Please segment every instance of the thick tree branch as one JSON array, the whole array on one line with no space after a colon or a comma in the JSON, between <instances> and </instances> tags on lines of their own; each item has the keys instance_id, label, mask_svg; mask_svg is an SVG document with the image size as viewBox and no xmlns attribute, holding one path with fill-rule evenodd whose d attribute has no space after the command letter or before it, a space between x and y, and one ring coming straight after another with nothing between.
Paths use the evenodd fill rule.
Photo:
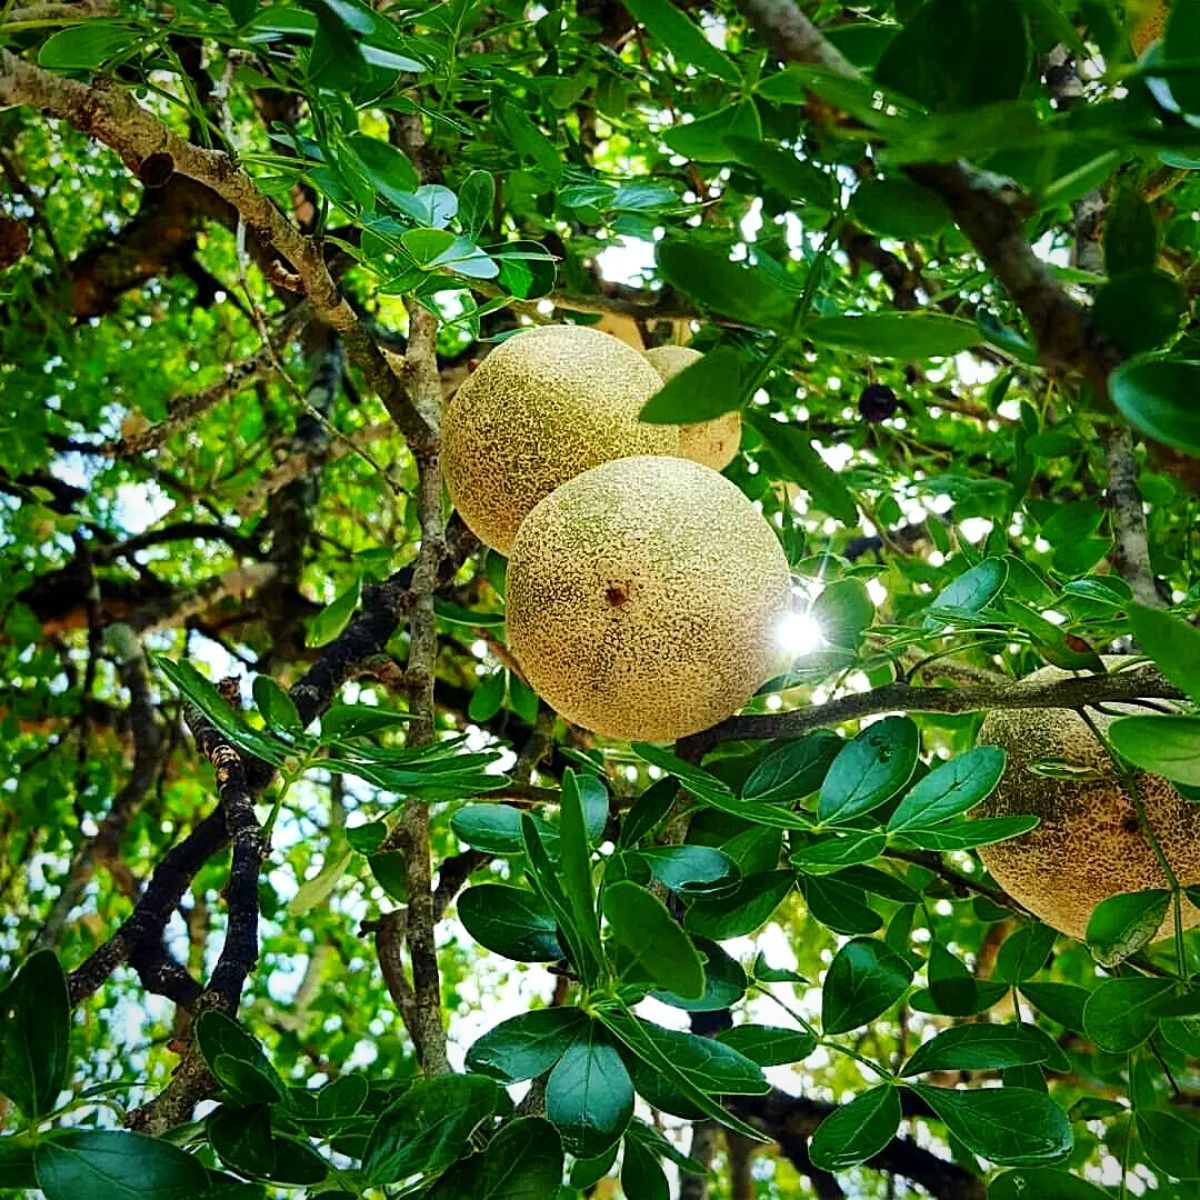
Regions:
<instances>
[{"instance_id":1,"label":"thick tree branch","mask_svg":"<svg viewBox=\"0 0 1200 1200\"><path fill-rule=\"evenodd\" d=\"M321 243L298 232L269 198L259 191L252 179L224 152L204 149L178 136L151 113L139 105L128 91L101 79L88 86L49 73L0 48L0 104L32 106L59 117L116 151L135 175L151 155L166 156L174 172L203 184L236 209L245 227L278 255L282 274L294 273L318 316L342 337L350 356L369 381L406 437L418 440L428 435L429 427L338 289L326 263Z\"/></svg>"},{"instance_id":2,"label":"thick tree branch","mask_svg":"<svg viewBox=\"0 0 1200 1200\"><path fill-rule=\"evenodd\" d=\"M1082 675L1049 683L1023 681L1000 685L963 686L950 688L916 687L901 683L888 684L865 692L842 696L820 706L776 714L736 716L678 743L680 755L696 755L719 742L740 739L783 739L799 737L814 729L886 712L964 713L1002 709L1071 708L1144 699L1185 699L1184 694L1165 680L1155 667L1145 666L1108 674Z\"/></svg>"}]
</instances>

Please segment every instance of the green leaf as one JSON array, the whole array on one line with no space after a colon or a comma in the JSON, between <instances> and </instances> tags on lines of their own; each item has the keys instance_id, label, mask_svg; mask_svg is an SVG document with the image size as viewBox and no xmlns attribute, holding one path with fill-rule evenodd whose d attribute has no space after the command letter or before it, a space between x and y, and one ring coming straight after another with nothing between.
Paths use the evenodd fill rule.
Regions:
<instances>
[{"instance_id":1,"label":"green leaf","mask_svg":"<svg viewBox=\"0 0 1200 1200\"><path fill-rule=\"evenodd\" d=\"M803 327L803 335L818 345L873 357L898 358L906 361L954 355L981 342L982 337L976 325L962 319L935 313L896 314L887 313L856 316L823 316L807 321Z\"/></svg>"},{"instance_id":2,"label":"green leaf","mask_svg":"<svg viewBox=\"0 0 1200 1200\"><path fill-rule=\"evenodd\" d=\"M694 938L693 943L703 959L705 980L704 993L698 998L688 998L660 989L651 993L655 999L688 1012L716 1012L730 1007L743 997L747 988L747 978L742 966L717 943L705 938Z\"/></svg>"},{"instance_id":3,"label":"green leaf","mask_svg":"<svg viewBox=\"0 0 1200 1200\"><path fill-rule=\"evenodd\" d=\"M256 1178L272 1178L277 1166L277 1149L272 1137L269 1105L260 1104L248 1107L221 1105L204 1120L204 1132L224 1166L241 1174Z\"/></svg>"},{"instance_id":4,"label":"green leaf","mask_svg":"<svg viewBox=\"0 0 1200 1200\"><path fill-rule=\"evenodd\" d=\"M663 141L676 153L697 162L728 162L736 157L735 147L747 141L756 141L762 138L761 121L755 104L750 100L744 100L698 118L690 123L674 125L663 134Z\"/></svg>"},{"instance_id":5,"label":"green leaf","mask_svg":"<svg viewBox=\"0 0 1200 1200\"><path fill-rule=\"evenodd\" d=\"M875 617L875 606L862 580L851 577L832 582L823 589L813 603L810 614L820 628L825 641L832 646L855 649L861 644L865 632Z\"/></svg>"},{"instance_id":6,"label":"green leaf","mask_svg":"<svg viewBox=\"0 0 1200 1200\"><path fill-rule=\"evenodd\" d=\"M488 949L514 960L531 962L559 960L564 955L558 939L555 915L533 891L501 884L482 884L463 890L457 901L458 915L469 935Z\"/></svg>"},{"instance_id":7,"label":"green leaf","mask_svg":"<svg viewBox=\"0 0 1200 1200\"><path fill-rule=\"evenodd\" d=\"M562 886L574 917L574 924L592 960L598 964L602 959L600 933L591 874L591 861L578 777L569 767L563 775L560 803L560 845Z\"/></svg>"},{"instance_id":8,"label":"green leaf","mask_svg":"<svg viewBox=\"0 0 1200 1200\"><path fill-rule=\"evenodd\" d=\"M904 831L902 840L916 848L941 851L970 849L1011 839L1031 830L1038 824L1039 817L1015 815L1006 817L972 819L953 824L946 824L931 828L911 828Z\"/></svg>"},{"instance_id":9,"label":"green leaf","mask_svg":"<svg viewBox=\"0 0 1200 1200\"><path fill-rule=\"evenodd\" d=\"M496 189L494 176L486 170L473 170L458 188L458 205L457 218L466 236L477 240L492 220Z\"/></svg>"},{"instance_id":10,"label":"green leaf","mask_svg":"<svg viewBox=\"0 0 1200 1200\"><path fill-rule=\"evenodd\" d=\"M993 978L1010 983L1021 982L1038 973L1044 966L1058 936L1055 930L1036 921L1028 921L1022 925L1005 940L997 956Z\"/></svg>"},{"instance_id":11,"label":"green leaf","mask_svg":"<svg viewBox=\"0 0 1200 1200\"><path fill-rule=\"evenodd\" d=\"M1063 1169L1045 1168L1020 1168L999 1174L988 1184L988 1200L1039 1200L1043 1197L1054 1200L1111 1200L1110 1194Z\"/></svg>"},{"instance_id":12,"label":"green leaf","mask_svg":"<svg viewBox=\"0 0 1200 1200\"><path fill-rule=\"evenodd\" d=\"M86 23L70 26L51 35L40 47L37 57L38 64L48 70L71 71L90 71L111 59L123 55L137 45L142 36L141 31L89 18Z\"/></svg>"},{"instance_id":13,"label":"green leaf","mask_svg":"<svg viewBox=\"0 0 1200 1200\"><path fill-rule=\"evenodd\" d=\"M653 424L687 424L708 421L740 407L742 398L740 379L742 358L733 347L720 346L706 354L669 380L643 407L639 415L641 421Z\"/></svg>"},{"instance_id":14,"label":"green leaf","mask_svg":"<svg viewBox=\"0 0 1200 1200\"><path fill-rule=\"evenodd\" d=\"M751 934L767 921L794 887L795 880L792 871L770 871L744 877L735 888L717 898L696 900L689 908L684 923L689 931L718 941Z\"/></svg>"},{"instance_id":15,"label":"green leaf","mask_svg":"<svg viewBox=\"0 0 1200 1200\"><path fill-rule=\"evenodd\" d=\"M529 163L552 184L557 185L562 177L562 159L556 147L513 100L502 96L497 101L493 110L499 124L507 133L513 147L523 161Z\"/></svg>"},{"instance_id":16,"label":"green leaf","mask_svg":"<svg viewBox=\"0 0 1200 1200\"><path fill-rule=\"evenodd\" d=\"M1195 405L1195 396L1200 393L1200 362L1163 358L1151 358L1121 364L1109 377L1109 395L1123 416L1142 434L1192 455L1200 456L1200 414Z\"/></svg>"},{"instance_id":17,"label":"green leaf","mask_svg":"<svg viewBox=\"0 0 1200 1200\"><path fill-rule=\"evenodd\" d=\"M1188 785L1200 785L1200 717L1162 715L1123 717L1113 722L1106 733L1113 747L1123 757L1142 769Z\"/></svg>"},{"instance_id":18,"label":"green leaf","mask_svg":"<svg viewBox=\"0 0 1200 1200\"><path fill-rule=\"evenodd\" d=\"M382 1113L371 1131L362 1154L362 1171L368 1181L377 1185L397 1182L415 1173L439 1171L450 1165L462 1154L473 1131L495 1111L498 1101L498 1087L494 1081L481 1075L450 1075L416 1081Z\"/></svg>"},{"instance_id":19,"label":"green leaf","mask_svg":"<svg viewBox=\"0 0 1200 1200\"><path fill-rule=\"evenodd\" d=\"M950 619L974 618L999 595L1007 580L1009 570L1008 565L1003 558L987 558L959 576L935 597L928 610L931 617L945 616Z\"/></svg>"},{"instance_id":20,"label":"green leaf","mask_svg":"<svg viewBox=\"0 0 1200 1200\"><path fill-rule=\"evenodd\" d=\"M980 746L937 766L906 793L887 823L887 833L902 833L911 828L926 828L963 813L986 798L994 790L1003 774L1007 757L1005 751L997 747Z\"/></svg>"},{"instance_id":21,"label":"green leaf","mask_svg":"<svg viewBox=\"0 0 1200 1200\"><path fill-rule=\"evenodd\" d=\"M762 439L776 468L774 476L798 483L809 495L810 506L831 516L851 528L858 523L858 506L852 494L836 471L828 465L813 446L811 438L801 426L774 421L759 411L752 409L746 412L743 419L751 425Z\"/></svg>"},{"instance_id":22,"label":"green leaf","mask_svg":"<svg viewBox=\"0 0 1200 1200\"><path fill-rule=\"evenodd\" d=\"M653 833L665 818L679 794L679 784L676 779L669 776L656 782L638 797L622 819L619 843L621 847L626 848L634 846Z\"/></svg>"},{"instance_id":23,"label":"green leaf","mask_svg":"<svg viewBox=\"0 0 1200 1200\"><path fill-rule=\"evenodd\" d=\"M743 800L764 803L790 803L799 801L818 789L828 769L844 743L836 734L828 730L820 731L786 742L766 756L750 774L741 790Z\"/></svg>"},{"instance_id":24,"label":"green leaf","mask_svg":"<svg viewBox=\"0 0 1200 1200\"><path fill-rule=\"evenodd\" d=\"M624 1142L624 1151L620 1178L623 1192L627 1200L670 1200L670 1188L665 1174L657 1156L638 1141L627 1137Z\"/></svg>"},{"instance_id":25,"label":"green leaf","mask_svg":"<svg viewBox=\"0 0 1200 1200\"><path fill-rule=\"evenodd\" d=\"M758 1024L741 1024L717 1033L717 1040L730 1047L762 1067L786 1065L801 1062L813 1052L817 1045L817 1038L809 1032Z\"/></svg>"},{"instance_id":26,"label":"green leaf","mask_svg":"<svg viewBox=\"0 0 1200 1200\"><path fill-rule=\"evenodd\" d=\"M48 1200L81 1200L85 1197L104 1197L108 1200L192 1200L208 1190L208 1173L199 1161L168 1142L134 1133L111 1130L59 1129L39 1142L33 1155L38 1184Z\"/></svg>"},{"instance_id":27,"label":"green leaf","mask_svg":"<svg viewBox=\"0 0 1200 1200\"><path fill-rule=\"evenodd\" d=\"M371 853L368 857L368 865L375 880L388 896L402 903L408 902L407 859L402 850Z\"/></svg>"},{"instance_id":28,"label":"green leaf","mask_svg":"<svg viewBox=\"0 0 1200 1200\"><path fill-rule=\"evenodd\" d=\"M667 0L630 0L626 6L635 19L650 31L680 64L688 64L735 85L741 84L741 74L733 62L720 50L710 43L702 30Z\"/></svg>"},{"instance_id":29,"label":"green leaf","mask_svg":"<svg viewBox=\"0 0 1200 1200\"><path fill-rule=\"evenodd\" d=\"M1158 1008L1173 995L1176 985L1174 980L1146 977L1128 977L1104 980L1090 995L1083 1010L1084 1031L1101 1049L1116 1053L1125 1053L1144 1043L1153 1033L1158 1023Z\"/></svg>"},{"instance_id":30,"label":"green leaf","mask_svg":"<svg viewBox=\"0 0 1200 1200\"><path fill-rule=\"evenodd\" d=\"M999 1024L981 1023L954 1026L939 1033L933 1038L919 1046L906 1062L900 1073L905 1076L944 1070L979 1071L1042 1063L1060 1059L1061 1054L1054 1042L1035 1026L1026 1024Z\"/></svg>"},{"instance_id":31,"label":"green leaf","mask_svg":"<svg viewBox=\"0 0 1200 1200\"><path fill-rule=\"evenodd\" d=\"M308 627L306 645L312 648L324 646L338 636L345 628L361 601L362 583L362 576L356 576L350 586L314 618Z\"/></svg>"},{"instance_id":32,"label":"green leaf","mask_svg":"<svg viewBox=\"0 0 1200 1200\"><path fill-rule=\"evenodd\" d=\"M936 234L951 222L952 215L948 206L939 194L902 176L883 179L870 179L859 185L851 200L849 215L855 222L880 235L905 239L926 237Z\"/></svg>"},{"instance_id":33,"label":"green leaf","mask_svg":"<svg viewBox=\"0 0 1200 1200\"><path fill-rule=\"evenodd\" d=\"M632 1081L618 1053L599 1029L592 1027L590 1032L576 1040L565 1052L551 1072L545 1090L545 1114L557 1129L567 1150L578 1158L593 1158L603 1153L622 1136L633 1113L634 1093Z\"/></svg>"},{"instance_id":34,"label":"green leaf","mask_svg":"<svg viewBox=\"0 0 1200 1200\"><path fill-rule=\"evenodd\" d=\"M1086 989L1073 984L1027 981L1020 984L1020 992L1031 1004L1046 1016L1073 1031L1084 1033L1084 1010L1090 994Z\"/></svg>"},{"instance_id":35,"label":"green leaf","mask_svg":"<svg viewBox=\"0 0 1200 1200\"><path fill-rule=\"evenodd\" d=\"M770 1086L757 1063L726 1043L680 1030L667 1029L640 1018L614 1016L606 1024L628 1045L637 1052L637 1045L647 1041L673 1064L674 1069L685 1079L689 1086L709 1095L725 1095L762 1094L770 1090Z\"/></svg>"},{"instance_id":36,"label":"green leaf","mask_svg":"<svg viewBox=\"0 0 1200 1200\"><path fill-rule=\"evenodd\" d=\"M468 716L471 721L481 724L491 720L503 707L507 686L507 670L501 667L493 671L482 680L472 694L468 707Z\"/></svg>"},{"instance_id":37,"label":"green leaf","mask_svg":"<svg viewBox=\"0 0 1200 1200\"><path fill-rule=\"evenodd\" d=\"M882 1014L904 994L912 981L912 969L907 962L878 940L859 937L846 942L835 956L828 970L822 992L822 1025L827 1034L843 1033L861 1027Z\"/></svg>"},{"instance_id":38,"label":"green leaf","mask_svg":"<svg viewBox=\"0 0 1200 1200\"><path fill-rule=\"evenodd\" d=\"M791 203L802 202L824 211L831 211L835 204L835 178L826 171L818 168L814 163L798 156L794 149L757 138L745 138L734 135L725 137L726 145L731 149L737 160L757 175L767 189L777 193Z\"/></svg>"},{"instance_id":39,"label":"green leaf","mask_svg":"<svg viewBox=\"0 0 1200 1200\"><path fill-rule=\"evenodd\" d=\"M554 1126L541 1117L527 1116L507 1121L488 1143L484 1151L456 1164L428 1194L429 1200L517 1200L542 1200L557 1193L563 1172L564 1159L561 1141Z\"/></svg>"},{"instance_id":40,"label":"green leaf","mask_svg":"<svg viewBox=\"0 0 1200 1200\"><path fill-rule=\"evenodd\" d=\"M825 838L805 846L792 853L789 860L797 869L808 874L828 874L846 867L873 861L882 853L886 844L885 835L876 833L863 833L837 837Z\"/></svg>"},{"instance_id":41,"label":"green leaf","mask_svg":"<svg viewBox=\"0 0 1200 1200\"><path fill-rule=\"evenodd\" d=\"M928 1103L950 1132L971 1151L998 1165L1024 1165L1062 1158L1071 1152L1073 1141L1067 1116L1049 1096L1039 1091L1021 1088L986 1089L962 1091L911 1083L912 1089Z\"/></svg>"},{"instance_id":42,"label":"green leaf","mask_svg":"<svg viewBox=\"0 0 1200 1200\"><path fill-rule=\"evenodd\" d=\"M1200 113L1200 87L1195 74L1195 63L1200 45L1200 15L1192 4L1183 3L1170 6L1163 35L1162 58L1167 64L1186 63L1186 70L1172 74L1170 82L1171 94L1176 103L1188 113Z\"/></svg>"},{"instance_id":43,"label":"green leaf","mask_svg":"<svg viewBox=\"0 0 1200 1200\"><path fill-rule=\"evenodd\" d=\"M293 916L302 915L323 904L328 900L353 860L354 855L352 850L348 850L338 857L328 857L317 875L302 884L288 904L288 913Z\"/></svg>"},{"instance_id":44,"label":"green leaf","mask_svg":"<svg viewBox=\"0 0 1200 1200\"><path fill-rule=\"evenodd\" d=\"M703 307L749 324L766 328L784 329L790 326L794 301L782 293L774 276L761 267L730 261L728 249L682 238L668 238L659 243L657 257L659 269L664 279Z\"/></svg>"},{"instance_id":45,"label":"green leaf","mask_svg":"<svg viewBox=\"0 0 1200 1200\"><path fill-rule=\"evenodd\" d=\"M1171 893L1163 889L1148 889L1142 891L1116 894L1105 899L1093 909L1087 924L1086 940L1094 958L1103 966L1114 966L1142 948L1155 938L1171 903Z\"/></svg>"},{"instance_id":46,"label":"green leaf","mask_svg":"<svg viewBox=\"0 0 1200 1200\"><path fill-rule=\"evenodd\" d=\"M365 704L348 704L336 702L321 717L321 740L325 743L370 735L407 722L412 719L411 714L392 711Z\"/></svg>"},{"instance_id":47,"label":"green leaf","mask_svg":"<svg viewBox=\"0 0 1200 1200\"><path fill-rule=\"evenodd\" d=\"M257 1040L235 1021L215 1010L207 1010L199 1015L195 1023L196 1043L211 1072L236 1102L243 1104L274 1103L286 1098L287 1089Z\"/></svg>"},{"instance_id":48,"label":"green leaf","mask_svg":"<svg viewBox=\"0 0 1200 1200\"><path fill-rule=\"evenodd\" d=\"M903 31L888 44L875 71L875 79L937 111L962 110L1016 98L1020 93L1031 64L1032 52L1027 17L1017 0L973 0L968 5L959 0L928 0L906 22Z\"/></svg>"},{"instance_id":49,"label":"green leaf","mask_svg":"<svg viewBox=\"0 0 1200 1200\"><path fill-rule=\"evenodd\" d=\"M0 1190L32 1190L38 1187L34 1164L34 1142L26 1140L24 1135L0 1137Z\"/></svg>"},{"instance_id":50,"label":"green leaf","mask_svg":"<svg viewBox=\"0 0 1200 1200\"><path fill-rule=\"evenodd\" d=\"M1200 1128L1180 1115L1169 1111L1139 1109L1135 1115L1137 1132L1151 1165L1166 1174L1181 1180L1200 1180Z\"/></svg>"},{"instance_id":51,"label":"green leaf","mask_svg":"<svg viewBox=\"0 0 1200 1200\"><path fill-rule=\"evenodd\" d=\"M886 1147L896 1134L902 1115L898 1088L886 1084L867 1090L849 1103L838 1108L821 1122L810 1141L810 1153L814 1164L828 1171L841 1171L865 1162Z\"/></svg>"},{"instance_id":52,"label":"green leaf","mask_svg":"<svg viewBox=\"0 0 1200 1200\"><path fill-rule=\"evenodd\" d=\"M915 724L906 717L888 717L870 725L844 746L831 765L820 790L817 813L821 822L847 821L878 806L897 794L911 778L916 765L919 737Z\"/></svg>"},{"instance_id":53,"label":"green leaf","mask_svg":"<svg viewBox=\"0 0 1200 1200\"><path fill-rule=\"evenodd\" d=\"M1111 278L1132 270L1154 268L1157 259L1158 243L1158 229L1152 209L1134 188L1125 185L1118 188L1105 214L1104 247L1106 272Z\"/></svg>"},{"instance_id":54,"label":"green leaf","mask_svg":"<svg viewBox=\"0 0 1200 1200\"><path fill-rule=\"evenodd\" d=\"M1139 604L1130 604L1129 617L1134 636L1142 652L1150 656L1166 678L1194 700L1200 703L1200 631L1179 617L1163 610L1150 608Z\"/></svg>"},{"instance_id":55,"label":"green leaf","mask_svg":"<svg viewBox=\"0 0 1200 1200\"><path fill-rule=\"evenodd\" d=\"M1097 293L1092 311L1092 318L1098 328L1116 345L1127 354L1136 354L1151 350L1164 344L1176 330L1186 306L1186 294L1180 281L1166 272L1149 267L1126 272L1109 280Z\"/></svg>"},{"instance_id":56,"label":"green leaf","mask_svg":"<svg viewBox=\"0 0 1200 1200\"><path fill-rule=\"evenodd\" d=\"M511 1083L534 1078L550 1070L566 1051L586 1030L589 1020L579 1009L572 1007L553 1007L528 1012L501 1022L473 1043L466 1056L466 1065L469 1070L493 1077L504 1083Z\"/></svg>"},{"instance_id":57,"label":"green leaf","mask_svg":"<svg viewBox=\"0 0 1200 1200\"><path fill-rule=\"evenodd\" d=\"M591 928L585 933L578 927L575 907L564 891L557 872L550 860L541 838L537 824L529 813L521 813L522 838L528 862L529 877L549 912L553 915L571 958L584 981L590 985L599 978L602 963L599 954L592 951L593 942L598 948L600 934Z\"/></svg>"},{"instance_id":58,"label":"green leaf","mask_svg":"<svg viewBox=\"0 0 1200 1200\"><path fill-rule=\"evenodd\" d=\"M58 960L51 950L43 950L30 955L13 980L0 992L0 1094L7 1096L31 1120L51 1112L67 1080L70 1063L69 1033L70 1013L66 980Z\"/></svg>"},{"instance_id":59,"label":"green leaf","mask_svg":"<svg viewBox=\"0 0 1200 1200\"><path fill-rule=\"evenodd\" d=\"M507 856L519 855L525 851L521 835L521 811L505 804L467 804L451 816L450 824L453 831L468 846L486 853ZM538 818L539 833L549 853L558 854L558 832Z\"/></svg>"},{"instance_id":60,"label":"green leaf","mask_svg":"<svg viewBox=\"0 0 1200 1200\"><path fill-rule=\"evenodd\" d=\"M713 847L687 844L676 846L649 847L639 852L641 858L649 865L654 881L676 892L698 894L715 890L718 884L724 890L739 880L741 874L737 864L723 852Z\"/></svg>"},{"instance_id":61,"label":"green leaf","mask_svg":"<svg viewBox=\"0 0 1200 1200\"><path fill-rule=\"evenodd\" d=\"M684 930L671 916L664 904L648 890L628 881L621 881L606 887L603 894L603 910L614 938L627 954L622 973L631 973L634 978L646 979L684 998L699 998L705 990L705 977L700 957Z\"/></svg>"},{"instance_id":62,"label":"green leaf","mask_svg":"<svg viewBox=\"0 0 1200 1200\"><path fill-rule=\"evenodd\" d=\"M866 904L864 891L849 885L836 876L801 875L799 881L810 916L815 920L836 932L851 935L872 933L882 925L882 918Z\"/></svg>"},{"instance_id":63,"label":"green leaf","mask_svg":"<svg viewBox=\"0 0 1200 1200\"><path fill-rule=\"evenodd\" d=\"M354 152L371 184L378 193L394 204L403 205L409 202L420 184L420 178L416 169L405 153L397 147L382 139L356 134L349 137L346 143Z\"/></svg>"}]
</instances>

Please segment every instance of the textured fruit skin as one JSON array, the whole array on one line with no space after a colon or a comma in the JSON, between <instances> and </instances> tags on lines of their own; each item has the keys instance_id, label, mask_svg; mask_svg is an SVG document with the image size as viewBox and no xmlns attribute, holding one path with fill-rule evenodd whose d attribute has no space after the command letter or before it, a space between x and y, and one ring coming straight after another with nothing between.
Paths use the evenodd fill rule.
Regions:
<instances>
[{"instance_id":1,"label":"textured fruit skin","mask_svg":"<svg viewBox=\"0 0 1200 1200\"><path fill-rule=\"evenodd\" d=\"M1162 37L1169 10L1168 0L1160 0L1130 33L1130 41L1135 54L1139 56L1154 42Z\"/></svg>"},{"instance_id":2,"label":"textured fruit skin","mask_svg":"<svg viewBox=\"0 0 1200 1200\"><path fill-rule=\"evenodd\" d=\"M680 426L678 455L720 471L732 461L739 449L741 434L740 412L733 411L707 422ZM683 370L703 357L699 352L686 347L667 345L648 350L645 355L665 383Z\"/></svg>"},{"instance_id":3,"label":"textured fruit skin","mask_svg":"<svg viewBox=\"0 0 1200 1200\"><path fill-rule=\"evenodd\" d=\"M549 326L517 335L495 348L459 389L447 411L442 430L443 469L450 495L464 521L486 545L507 554L521 522L538 501L575 475L608 460L631 455L676 453L678 428L641 423L637 416L648 398L662 385L656 372L637 351L610 335L579 326Z\"/></svg>"},{"instance_id":4,"label":"textured fruit skin","mask_svg":"<svg viewBox=\"0 0 1200 1200\"><path fill-rule=\"evenodd\" d=\"M676 457L636 457L610 462L577 476L542 501L522 524L509 558L507 582L508 641L534 689L564 717L603 736L667 742L702 730L735 713L780 664L778 625L790 605L790 573L785 555L771 527L734 484L707 467Z\"/></svg>"},{"instance_id":5,"label":"textured fruit skin","mask_svg":"<svg viewBox=\"0 0 1200 1200\"><path fill-rule=\"evenodd\" d=\"M1034 710L999 710L988 714L980 730L977 743L1000 746L1008 752L1008 766L999 787L972 815L991 816L1031 813L1041 817L1041 823L1024 836L980 849L982 860L1004 889L1048 925L1082 940L1091 911L1100 901L1114 894L1168 886L1151 847L1138 828L1137 815L1106 752L1076 712L1065 709ZM1200 883L1200 806L1188 802L1162 777L1139 771L1136 776L1147 817L1182 884ZM1101 777L1077 781L1051 779L1028 771L1031 759L1060 758L1075 767L1087 768ZM1029 676L1030 681L1047 683L1068 677L1073 673L1049 666ZM1200 910L1184 902L1184 927L1200 924ZM1088 709L1089 716L1102 731L1116 718ZM1110 705L1124 714L1145 714L1148 710L1129 705ZM1170 912L1156 936L1172 936L1173 916ZM1124 660L1110 655L1104 659L1110 671Z\"/></svg>"}]
</instances>

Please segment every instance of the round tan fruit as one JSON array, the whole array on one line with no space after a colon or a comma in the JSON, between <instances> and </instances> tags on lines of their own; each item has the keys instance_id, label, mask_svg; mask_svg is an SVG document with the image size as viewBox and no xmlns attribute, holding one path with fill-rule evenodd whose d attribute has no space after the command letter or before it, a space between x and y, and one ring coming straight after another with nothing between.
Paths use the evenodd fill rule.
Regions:
<instances>
[{"instance_id":1,"label":"round tan fruit","mask_svg":"<svg viewBox=\"0 0 1200 1200\"><path fill-rule=\"evenodd\" d=\"M1137 813L1108 755L1081 717L1069 709L998 710L988 714L979 732L978 743L1000 746L1008 753L1008 765L998 788L975 812L982 817L1029 813L1041 817L1039 826L1018 838L980 849L983 862L1006 891L1047 924L1074 937L1083 939L1092 909L1113 894L1168 886L1164 874L1139 826ZM1187 802L1165 778L1140 771L1135 778L1150 824L1182 884L1200 882L1200 806ZM1065 781L1032 772L1031 764L1038 760L1062 759L1080 776ZM1049 683L1073 674L1050 666L1030 675L1030 681ZM1200 922L1200 911L1185 901L1183 922L1189 927ZM1089 709L1088 716L1105 731L1114 718ZM1107 705L1122 713L1144 713L1148 710L1133 705ZM1169 915L1156 936L1171 936L1174 919ZM1110 670L1124 660L1114 655L1104 659Z\"/></svg>"},{"instance_id":2,"label":"round tan fruit","mask_svg":"<svg viewBox=\"0 0 1200 1200\"><path fill-rule=\"evenodd\" d=\"M608 460L632 455L673 454L679 445L677 427L640 423L637 414L662 383L640 353L610 335L579 326L549 326L519 334L495 348L459 389L446 413L442 434L443 469L451 497L466 524L485 544L507 554L522 520L539 500L579 473Z\"/></svg>"},{"instance_id":3,"label":"round tan fruit","mask_svg":"<svg viewBox=\"0 0 1200 1200\"><path fill-rule=\"evenodd\" d=\"M507 623L510 645L534 689L565 718L602 735L633 740L668 741L703 730L736 712L781 663L777 629L791 602L789 564L771 527L736 486L715 471L685 459L655 456L627 458L607 463L575 477L538 504L521 526L508 563Z\"/></svg>"},{"instance_id":4,"label":"round tan fruit","mask_svg":"<svg viewBox=\"0 0 1200 1200\"><path fill-rule=\"evenodd\" d=\"M1139 56L1154 42L1162 37L1169 9L1168 0L1158 0L1154 4L1143 7L1147 14L1132 30L1130 34L1131 45L1135 54Z\"/></svg>"},{"instance_id":5,"label":"round tan fruit","mask_svg":"<svg viewBox=\"0 0 1200 1200\"><path fill-rule=\"evenodd\" d=\"M738 452L741 434L741 417L736 410L706 422L679 426L678 455L719 471L728 466ZM697 351L686 347L667 345L648 350L645 355L665 383L703 356Z\"/></svg>"}]
</instances>

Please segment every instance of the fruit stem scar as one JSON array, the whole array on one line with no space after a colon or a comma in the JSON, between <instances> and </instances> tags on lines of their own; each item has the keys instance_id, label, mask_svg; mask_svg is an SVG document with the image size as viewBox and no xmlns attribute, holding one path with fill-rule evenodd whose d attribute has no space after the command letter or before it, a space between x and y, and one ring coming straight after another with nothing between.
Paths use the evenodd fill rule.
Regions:
<instances>
[{"instance_id":1,"label":"fruit stem scar","mask_svg":"<svg viewBox=\"0 0 1200 1200\"><path fill-rule=\"evenodd\" d=\"M613 607L622 607L629 601L630 587L629 582L612 581L605 590L605 598L608 604Z\"/></svg>"}]
</instances>

